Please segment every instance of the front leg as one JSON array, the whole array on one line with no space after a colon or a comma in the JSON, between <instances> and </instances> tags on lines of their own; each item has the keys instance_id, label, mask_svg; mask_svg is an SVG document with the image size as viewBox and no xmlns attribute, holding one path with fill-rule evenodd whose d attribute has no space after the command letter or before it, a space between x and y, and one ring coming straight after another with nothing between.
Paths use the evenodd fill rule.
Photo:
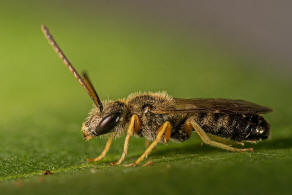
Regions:
<instances>
[{"instance_id":1,"label":"front leg","mask_svg":"<svg viewBox=\"0 0 292 195\"><path fill-rule=\"evenodd\" d=\"M168 142L170 138L172 126L171 126L170 122L167 121L158 129L157 134L155 139L149 146L145 151L134 163L125 166L137 166L141 161L145 159L145 157L149 155L153 149L162 139L162 138L164 134L164 142Z\"/></svg>"},{"instance_id":2,"label":"front leg","mask_svg":"<svg viewBox=\"0 0 292 195\"><path fill-rule=\"evenodd\" d=\"M108 139L105 147L103 151L98 157L94 158L90 158L89 157L88 162L94 162L98 161L102 159L106 156L107 153L110 148L113 138L113 133L111 134L110 135Z\"/></svg>"},{"instance_id":3,"label":"front leg","mask_svg":"<svg viewBox=\"0 0 292 195\"><path fill-rule=\"evenodd\" d=\"M137 133L140 131L140 125L138 116L135 114L133 115L132 115L129 126L127 131L127 135L125 139L123 152L120 158L117 162L112 162L111 165L117 165L121 164L124 160L126 155L127 155L128 147L130 139L130 138L133 134L134 132Z\"/></svg>"}]
</instances>

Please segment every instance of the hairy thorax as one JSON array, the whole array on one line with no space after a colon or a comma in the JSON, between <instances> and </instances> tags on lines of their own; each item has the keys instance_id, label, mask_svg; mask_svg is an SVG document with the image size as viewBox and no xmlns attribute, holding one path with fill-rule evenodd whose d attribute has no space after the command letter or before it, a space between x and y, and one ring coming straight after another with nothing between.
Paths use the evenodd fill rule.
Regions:
<instances>
[{"instance_id":1,"label":"hairy thorax","mask_svg":"<svg viewBox=\"0 0 292 195\"><path fill-rule=\"evenodd\" d=\"M127 103L132 113L133 114L137 114L140 120L140 124L141 128L139 135L149 140L154 140L156 136L157 131L164 122L169 121L172 126L172 134L182 125L182 121L186 118L186 114L159 113L159 110L168 110L174 107L174 102L173 98L169 96L165 93L146 93L144 94L134 95L136 94L130 95L127 99Z\"/></svg>"}]
</instances>

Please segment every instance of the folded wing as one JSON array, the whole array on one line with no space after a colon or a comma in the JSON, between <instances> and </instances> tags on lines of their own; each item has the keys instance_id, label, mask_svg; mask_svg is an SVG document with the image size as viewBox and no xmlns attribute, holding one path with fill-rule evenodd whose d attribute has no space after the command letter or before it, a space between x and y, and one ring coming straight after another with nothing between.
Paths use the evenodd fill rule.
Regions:
<instances>
[{"instance_id":1,"label":"folded wing","mask_svg":"<svg viewBox=\"0 0 292 195\"><path fill-rule=\"evenodd\" d=\"M237 114L262 114L267 113L272 111L272 109L253 103L242 100L220 99L202 99L200 98L190 99L174 98L175 103L174 106L169 107L164 110L156 110L157 113L180 112L211 112L216 113Z\"/></svg>"}]
</instances>

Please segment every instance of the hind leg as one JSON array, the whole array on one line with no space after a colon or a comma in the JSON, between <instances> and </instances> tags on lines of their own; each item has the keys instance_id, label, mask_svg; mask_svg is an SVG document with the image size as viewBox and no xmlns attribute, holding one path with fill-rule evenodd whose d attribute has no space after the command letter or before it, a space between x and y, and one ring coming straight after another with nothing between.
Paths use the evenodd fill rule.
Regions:
<instances>
[{"instance_id":1,"label":"hind leg","mask_svg":"<svg viewBox=\"0 0 292 195\"><path fill-rule=\"evenodd\" d=\"M209 137L201 127L192 119L191 118L188 122L190 123L196 132L200 137L202 141L206 144L219 148L230 151L235 152L242 152L253 151L253 148L236 148L220 142L212 140Z\"/></svg>"},{"instance_id":2,"label":"hind leg","mask_svg":"<svg viewBox=\"0 0 292 195\"><path fill-rule=\"evenodd\" d=\"M229 139L220 137L215 135L209 134L207 134L210 139L221 143L225 143L224 144L232 146L233 145L239 145L244 146L245 144L244 142L231 140Z\"/></svg>"}]
</instances>

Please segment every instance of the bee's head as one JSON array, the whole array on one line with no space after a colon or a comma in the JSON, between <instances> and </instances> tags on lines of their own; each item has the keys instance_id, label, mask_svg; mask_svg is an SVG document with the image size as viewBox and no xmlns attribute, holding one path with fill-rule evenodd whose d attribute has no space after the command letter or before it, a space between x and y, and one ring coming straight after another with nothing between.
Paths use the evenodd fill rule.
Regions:
<instances>
[{"instance_id":1,"label":"bee's head","mask_svg":"<svg viewBox=\"0 0 292 195\"><path fill-rule=\"evenodd\" d=\"M121 127L125 126L124 125L124 120L127 116L128 111L127 107L124 102L118 101L115 101L111 102L107 102L103 103L104 107L103 111L101 113L100 109L99 109L95 107L93 108L85 122L83 123L82 128L83 135L86 140L88 140L94 137L95 136L97 136L111 132L117 132L121 130Z\"/></svg>"}]
</instances>

